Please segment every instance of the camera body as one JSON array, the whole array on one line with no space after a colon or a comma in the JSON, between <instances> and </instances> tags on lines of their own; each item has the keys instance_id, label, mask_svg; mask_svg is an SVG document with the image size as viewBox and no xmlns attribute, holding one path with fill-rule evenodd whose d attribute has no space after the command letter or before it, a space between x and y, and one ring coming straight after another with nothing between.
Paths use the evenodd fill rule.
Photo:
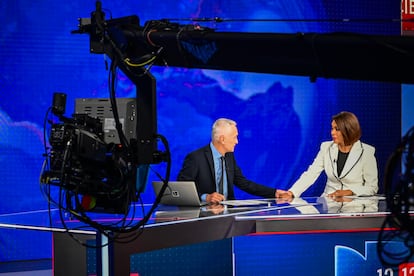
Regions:
<instances>
[{"instance_id":1,"label":"camera body","mask_svg":"<svg viewBox=\"0 0 414 276\"><path fill-rule=\"evenodd\" d=\"M88 211L104 209L105 212L124 213L135 194L135 171L128 160L129 154L118 144L106 143L103 138L103 128L101 120L92 117L86 114L74 114L73 118L61 118L62 122L52 124L49 140L50 144L50 150L47 156L48 167L43 172L41 178L42 183L58 186L64 189L70 199L66 204L72 209L84 211ZM92 198L94 203L85 205L84 198Z\"/></svg>"}]
</instances>

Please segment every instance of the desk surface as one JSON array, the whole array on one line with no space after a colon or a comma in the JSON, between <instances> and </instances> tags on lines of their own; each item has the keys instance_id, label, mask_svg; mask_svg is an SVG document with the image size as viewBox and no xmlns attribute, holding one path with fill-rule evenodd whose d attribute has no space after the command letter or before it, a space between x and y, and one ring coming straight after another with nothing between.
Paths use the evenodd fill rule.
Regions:
<instances>
[{"instance_id":1,"label":"desk surface","mask_svg":"<svg viewBox=\"0 0 414 276\"><path fill-rule=\"evenodd\" d=\"M265 204L257 205L241 205L237 206L223 205L218 205L198 207L183 207L158 205L142 226L149 227L176 224L187 222L230 217L238 221L266 221L280 219L338 218L343 217L368 216L384 217L387 213L385 197L381 196L371 197L346 197L335 199L324 197L294 198L291 202L272 199L262 200ZM54 231L70 230L84 232L93 232L97 230L86 223L72 217L69 213L56 209L49 210L39 210L8 214L0 214L0 227L26 228L35 230ZM152 205L137 205L132 206L130 213L126 216L120 214L88 213L87 216L95 223L102 225L109 225L122 228L127 228L144 222L143 218L147 215Z\"/></svg>"},{"instance_id":2,"label":"desk surface","mask_svg":"<svg viewBox=\"0 0 414 276\"><path fill-rule=\"evenodd\" d=\"M120 232L114 245L110 259L114 269L115 275L129 275L130 257L133 254L184 245L224 239L245 235L289 233L309 231L331 231L379 229L388 213L385 198L381 196L373 197L347 197L335 199L322 197L298 198L290 202L272 199L266 200L263 205L243 206L229 206L181 207L160 205L155 208L144 225L130 233ZM33 211L11 214L0 214L0 228L19 228L54 232L53 238L55 272L67 273L68 268L78 269L73 273L67 275L83 275L87 268L85 248L64 231L69 230L77 234L77 238L85 242L97 239L101 235L96 235L97 230L84 222L74 219L66 212L55 209L50 211L46 210ZM117 214L89 213L93 223L127 228L140 224L152 205L134 205L127 217Z\"/></svg>"}]
</instances>

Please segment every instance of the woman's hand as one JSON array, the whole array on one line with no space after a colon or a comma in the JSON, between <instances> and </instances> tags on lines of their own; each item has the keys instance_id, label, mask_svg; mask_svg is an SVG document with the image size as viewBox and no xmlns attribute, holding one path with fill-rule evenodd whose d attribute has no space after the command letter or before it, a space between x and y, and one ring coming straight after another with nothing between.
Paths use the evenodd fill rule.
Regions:
<instances>
[{"instance_id":1,"label":"woman's hand","mask_svg":"<svg viewBox=\"0 0 414 276\"><path fill-rule=\"evenodd\" d=\"M330 194L328 194L328 197L337 197L348 196L352 196L353 194L354 193L350 190L336 190L336 191Z\"/></svg>"}]
</instances>

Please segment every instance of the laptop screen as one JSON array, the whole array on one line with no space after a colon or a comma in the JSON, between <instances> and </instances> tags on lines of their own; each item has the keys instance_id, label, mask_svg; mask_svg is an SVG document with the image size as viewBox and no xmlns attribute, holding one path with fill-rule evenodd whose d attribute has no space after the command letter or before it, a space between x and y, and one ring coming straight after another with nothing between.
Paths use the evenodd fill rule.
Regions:
<instances>
[{"instance_id":1,"label":"laptop screen","mask_svg":"<svg viewBox=\"0 0 414 276\"><path fill-rule=\"evenodd\" d=\"M160 203L165 205L184 206L201 206L206 204L206 202L202 202L199 197L197 191L194 181L169 181L168 185L163 194L161 198ZM155 194L157 197L160 192L165 182L159 181L153 181L152 183Z\"/></svg>"}]
</instances>

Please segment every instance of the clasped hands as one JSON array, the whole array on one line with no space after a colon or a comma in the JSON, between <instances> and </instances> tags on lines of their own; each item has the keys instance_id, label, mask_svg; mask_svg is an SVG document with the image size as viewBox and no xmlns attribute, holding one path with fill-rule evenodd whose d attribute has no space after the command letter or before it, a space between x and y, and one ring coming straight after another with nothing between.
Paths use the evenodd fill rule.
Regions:
<instances>
[{"instance_id":1,"label":"clasped hands","mask_svg":"<svg viewBox=\"0 0 414 276\"><path fill-rule=\"evenodd\" d=\"M279 189L277 189L275 194L275 198L280 199L286 200L290 201L294 196L292 192L290 191L283 190Z\"/></svg>"}]
</instances>

